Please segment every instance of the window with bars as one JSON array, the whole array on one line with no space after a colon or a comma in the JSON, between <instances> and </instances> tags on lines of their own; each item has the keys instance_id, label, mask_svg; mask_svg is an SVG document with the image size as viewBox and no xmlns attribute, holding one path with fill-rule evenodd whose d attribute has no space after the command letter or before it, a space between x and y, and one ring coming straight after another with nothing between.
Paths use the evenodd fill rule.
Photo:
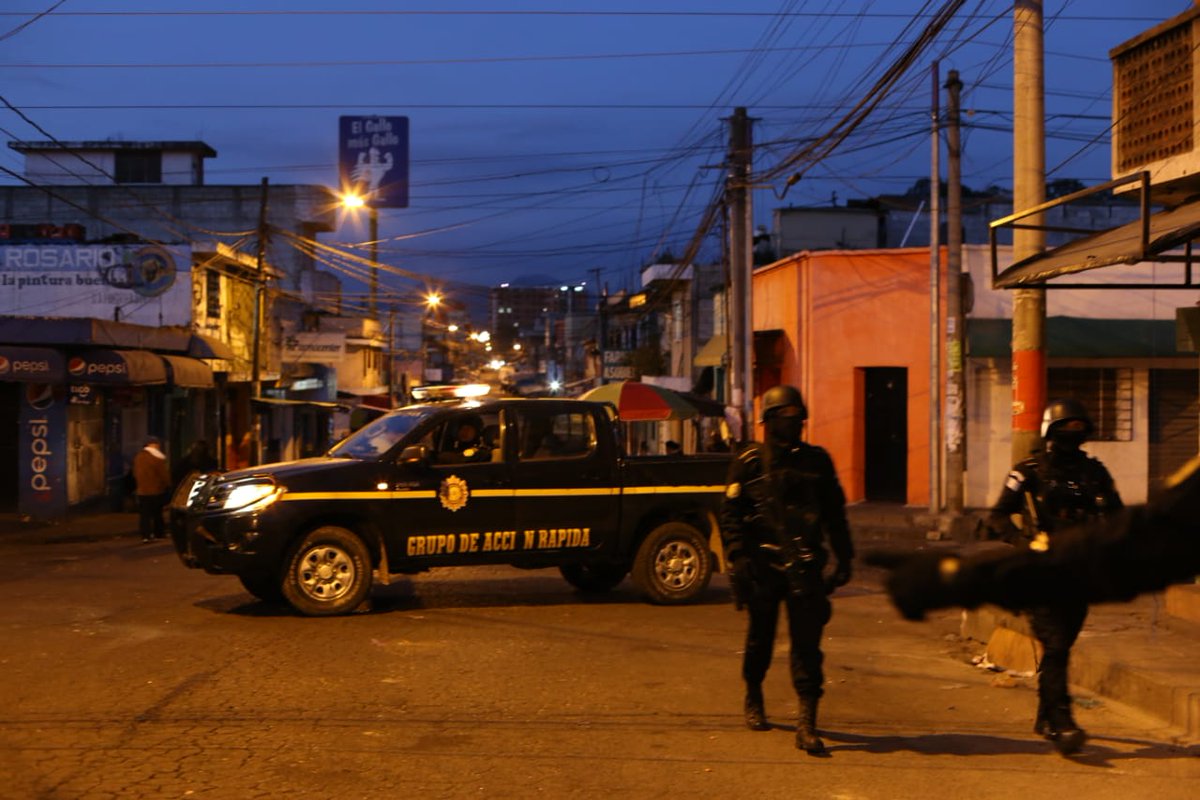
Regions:
<instances>
[{"instance_id":1,"label":"window with bars","mask_svg":"<svg viewBox=\"0 0 1200 800\"><path fill-rule=\"evenodd\" d=\"M1047 380L1047 399L1074 398L1083 404L1095 425L1095 430L1091 438L1100 441L1131 441L1133 424L1133 370L1129 368L1103 367L1057 367L1048 369Z\"/></svg>"},{"instance_id":2,"label":"window with bars","mask_svg":"<svg viewBox=\"0 0 1200 800\"><path fill-rule=\"evenodd\" d=\"M205 294L206 302L206 316L212 318L219 318L221 314L221 274L215 270L210 269L206 273L205 277L206 285L206 290Z\"/></svg>"}]
</instances>

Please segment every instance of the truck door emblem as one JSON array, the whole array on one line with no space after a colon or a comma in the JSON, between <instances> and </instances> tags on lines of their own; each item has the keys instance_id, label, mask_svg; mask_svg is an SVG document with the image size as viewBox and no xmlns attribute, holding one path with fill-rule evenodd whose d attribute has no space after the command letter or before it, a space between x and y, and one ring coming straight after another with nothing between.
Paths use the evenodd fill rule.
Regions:
<instances>
[{"instance_id":1,"label":"truck door emblem","mask_svg":"<svg viewBox=\"0 0 1200 800\"><path fill-rule=\"evenodd\" d=\"M466 481L456 476L452 475L442 481L438 495L442 506L448 510L454 512L464 507L469 499L470 493Z\"/></svg>"}]
</instances>

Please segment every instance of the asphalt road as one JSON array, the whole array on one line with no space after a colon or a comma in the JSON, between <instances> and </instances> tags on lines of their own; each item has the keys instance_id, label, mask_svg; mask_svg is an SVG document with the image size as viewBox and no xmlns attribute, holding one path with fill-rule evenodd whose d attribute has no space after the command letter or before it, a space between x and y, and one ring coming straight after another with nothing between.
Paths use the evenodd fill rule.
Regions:
<instances>
[{"instance_id":1,"label":"asphalt road","mask_svg":"<svg viewBox=\"0 0 1200 800\"><path fill-rule=\"evenodd\" d=\"M988 673L968 664L972 649L957 641L957 613L919 624L900 621L867 573L838 594L826 644L827 690L819 722L831 755L815 759L793 748L793 700L781 647L766 686L772 731L756 733L742 727L739 656L744 620L727 602L721 577L701 604L672 609L641 604L627 583L598 601L580 597L554 573L492 568L441 570L376 591L373 611L344 618L308 619L253 600L233 578L208 576L182 567L166 544L139 545L128 539L37 544L0 538L3 714L0 733L0 797L75 800L98 798L612 798L1025 798L1072 795L1089 798L1195 798L1200 784L1200 749L1173 744L1172 731L1127 709L1086 698L1077 716L1093 737L1080 756L1066 760L1030 732L1035 698L1029 681Z\"/></svg>"}]
</instances>

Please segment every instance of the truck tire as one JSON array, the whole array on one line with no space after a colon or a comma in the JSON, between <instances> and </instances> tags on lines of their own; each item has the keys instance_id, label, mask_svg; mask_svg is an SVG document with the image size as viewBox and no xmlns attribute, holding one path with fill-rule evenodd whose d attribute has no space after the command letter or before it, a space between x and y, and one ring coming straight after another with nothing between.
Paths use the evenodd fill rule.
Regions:
<instances>
[{"instance_id":1,"label":"truck tire","mask_svg":"<svg viewBox=\"0 0 1200 800\"><path fill-rule=\"evenodd\" d=\"M712 572L712 558L706 537L692 525L683 522L673 521L658 526L649 533L638 549L631 574L634 584L647 600L656 604L681 604L695 599L708 585Z\"/></svg>"},{"instance_id":2,"label":"truck tire","mask_svg":"<svg viewBox=\"0 0 1200 800\"><path fill-rule=\"evenodd\" d=\"M253 573L238 576L239 580L246 591L259 600L270 603L284 600L279 578L273 574Z\"/></svg>"},{"instance_id":3,"label":"truck tire","mask_svg":"<svg viewBox=\"0 0 1200 800\"><path fill-rule=\"evenodd\" d=\"M629 572L628 567L624 565L602 564L568 564L560 567L560 571L565 580L572 586L584 593L600 593L607 592L618 586Z\"/></svg>"},{"instance_id":4,"label":"truck tire","mask_svg":"<svg viewBox=\"0 0 1200 800\"><path fill-rule=\"evenodd\" d=\"M368 550L362 539L353 532L342 527L326 526L315 529L304 536L290 549L282 581L282 593L285 600L300 613L309 616L331 616L349 613L359 607L368 596L372 581L372 568Z\"/></svg>"}]
</instances>

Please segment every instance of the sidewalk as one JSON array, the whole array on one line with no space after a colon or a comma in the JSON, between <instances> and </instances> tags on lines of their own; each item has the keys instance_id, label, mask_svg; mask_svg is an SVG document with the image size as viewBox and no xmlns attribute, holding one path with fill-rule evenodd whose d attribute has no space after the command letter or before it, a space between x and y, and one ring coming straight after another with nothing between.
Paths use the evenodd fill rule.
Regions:
<instances>
[{"instance_id":1,"label":"sidewalk","mask_svg":"<svg viewBox=\"0 0 1200 800\"><path fill-rule=\"evenodd\" d=\"M1181 739L1200 742L1200 585L1183 585L1127 603L1094 606L1072 654L1071 676L1074 687L1128 705L1155 716L1179 731ZM15 514L0 514L0 543L52 544L137 538L137 514L102 512L75 516L56 523L27 521ZM938 541L937 525L924 509L858 503L847 508L850 523L861 551L873 543L893 547L950 547L952 542ZM980 643L979 649L995 667L1019 673L1033 672L1036 666L1036 647L1023 617L987 607L964 613L961 634Z\"/></svg>"}]
</instances>

